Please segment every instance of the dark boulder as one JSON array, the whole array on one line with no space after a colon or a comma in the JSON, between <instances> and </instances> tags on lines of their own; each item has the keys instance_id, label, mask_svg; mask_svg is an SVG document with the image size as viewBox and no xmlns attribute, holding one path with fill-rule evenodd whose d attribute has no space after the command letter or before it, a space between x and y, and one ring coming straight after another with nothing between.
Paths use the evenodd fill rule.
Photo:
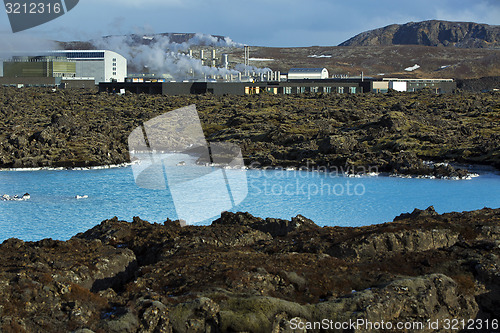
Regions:
<instances>
[{"instance_id":1,"label":"dark boulder","mask_svg":"<svg viewBox=\"0 0 500 333\"><path fill-rule=\"evenodd\" d=\"M290 220L270 218L263 219L255 217L248 213L241 213L223 212L220 218L214 221L211 225L243 225L264 232L268 233L273 237L284 236L293 231L309 229L318 227L314 222L300 215L298 215Z\"/></svg>"}]
</instances>

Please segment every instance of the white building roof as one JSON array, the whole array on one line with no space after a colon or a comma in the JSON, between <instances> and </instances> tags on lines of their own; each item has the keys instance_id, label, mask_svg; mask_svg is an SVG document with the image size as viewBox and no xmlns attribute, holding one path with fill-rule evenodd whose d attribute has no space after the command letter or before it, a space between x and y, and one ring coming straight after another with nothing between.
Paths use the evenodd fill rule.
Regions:
<instances>
[{"instance_id":1,"label":"white building roof","mask_svg":"<svg viewBox=\"0 0 500 333\"><path fill-rule=\"evenodd\" d=\"M310 74L321 74L325 68L292 68L289 70L289 74L291 73Z\"/></svg>"},{"instance_id":2,"label":"white building roof","mask_svg":"<svg viewBox=\"0 0 500 333\"><path fill-rule=\"evenodd\" d=\"M65 56L70 59L87 59L91 58L98 59L104 59L106 53L107 54L111 54L123 57L123 56L113 51L105 50L57 50L55 51L51 51L51 53L63 54Z\"/></svg>"}]
</instances>

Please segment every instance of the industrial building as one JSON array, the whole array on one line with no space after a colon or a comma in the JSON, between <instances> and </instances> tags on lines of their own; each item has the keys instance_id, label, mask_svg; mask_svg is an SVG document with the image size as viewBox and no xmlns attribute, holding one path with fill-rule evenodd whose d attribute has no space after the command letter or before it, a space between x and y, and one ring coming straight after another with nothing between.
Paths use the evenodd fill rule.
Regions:
<instances>
[{"instance_id":1,"label":"industrial building","mask_svg":"<svg viewBox=\"0 0 500 333\"><path fill-rule=\"evenodd\" d=\"M382 82L389 82L390 88L400 91L415 92L425 88L428 88L432 90L437 94L442 93L448 93L453 92L456 88L456 82L452 79L406 79L388 78L384 78ZM399 84L399 89L394 87L398 87Z\"/></svg>"},{"instance_id":2,"label":"industrial building","mask_svg":"<svg viewBox=\"0 0 500 333\"><path fill-rule=\"evenodd\" d=\"M289 70L288 75L288 80L307 79L312 80L323 79L327 79L329 78L329 74L327 69L325 68L293 68Z\"/></svg>"},{"instance_id":3,"label":"industrial building","mask_svg":"<svg viewBox=\"0 0 500 333\"><path fill-rule=\"evenodd\" d=\"M62 78L48 77L16 77L12 78L8 77L0 77L0 86L28 87L43 87L76 88L95 89L96 85L95 84L94 78L78 78L66 77Z\"/></svg>"},{"instance_id":4,"label":"industrial building","mask_svg":"<svg viewBox=\"0 0 500 333\"><path fill-rule=\"evenodd\" d=\"M437 94L446 93L451 93L456 90L456 82L452 79L413 79L391 78L385 78L380 81L373 81L372 86L372 92L385 93L390 89L402 92L415 92L425 88L430 89Z\"/></svg>"},{"instance_id":5,"label":"industrial building","mask_svg":"<svg viewBox=\"0 0 500 333\"><path fill-rule=\"evenodd\" d=\"M72 61L62 56L24 56L20 57L14 57L9 61L3 62L2 68L4 76L0 78L0 85L21 87L25 86L46 87L83 88L90 88L95 87L95 82L94 78L77 77L76 70L76 62Z\"/></svg>"},{"instance_id":6,"label":"industrial building","mask_svg":"<svg viewBox=\"0 0 500 333\"><path fill-rule=\"evenodd\" d=\"M326 80L307 80L252 82L143 82L127 82L121 83L115 82L99 84L99 92L114 92L126 91L134 93L147 93L152 94L175 95L203 94L210 93L216 95L242 95L257 94L264 92L275 94L292 94L315 93L338 93L355 94L371 91L371 86L369 81L353 80L336 80L328 79Z\"/></svg>"},{"instance_id":7,"label":"industrial building","mask_svg":"<svg viewBox=\"0 0 500 333\"><path fill-rule=\"evenodd\" d=\"M416 91L425 87L430 87L437 93L452 93L456 88L456 83L452 80L416 80L412 79L407 81L400 79L381 81L370 79L322 79L310 80L306 79L281 81L235 82L163 82L156 80L138 82L129 80L123 83L117 82L99 83L99 92L124 92L172 95L204 94L208 93L216 95L242 95L257 94L264 92L275 94L292 94L319 93L328 94L332 93L343 94L355 94L373 92L386 92L390 89L409 92L408 87Z\"/></svg>"},{"instance_id":8,"label":"industrial building","mask_svg":"<svg viewBox=\"0 0 500 333\"><path fill-rule=\"evenodd\" d=\"M232 94L236 95L255 94L265 92L274 94L333 93L344 94L354 94L372 92L387 92L389 89L412 92L428 87L437 93L450 93L456 89L456 83L450 79L406 79L386 78L382 80L361 77L345 77L330 78L327 68L291 68L288 73L275 72L270 70L250 73L246 66L244 75L240 72L221 75L215 74L198 79L192 78L182 82L168 82L172 79L164 75L143 74L127 77L127 60L118 53L105 50L62 50L46 52L44 55L15 57L3 63L3 71L4 77L0 77L0 84L20 86L49 86L90 88L99 83L99 91L115 92L126 91L137 93L148 93L170 95L202 94L209 93L217 95ZM224 53L219 64L216 60L216 51L212 50L209 63L214 67L218 64L228 67L228 55ZM204 51L200 50L200 60L205 61ZM248 63L248 53L244 61Z\"/></svg>"},{"instance_id":9,"label":"industrial building","mask_svg":"<svg viewBox=\"0 0 500 333\"><path fill-rule=\"evenodd\" d=\"M127 60L122 56L115 52L104 50L65 50L63 51L56 51L46 52L42 55L34 56L15 56L9 61L3 62L3 77L0 77L0 84L5 85L48 86L79 87L91 87L88 82L92 80L94 86L101 82L113 82L111 81L123 82L127 74Z\"/></svg>"},{"instance_id":10,"label":"industrial building","mask_svg":"<svg viewBox=\"0 0 500 333\"><path fill-rule=\"evenodd\" d=\"M46 77L76 77L76 63L71 61L64 57L52 56L36 56L34 57L13 57L11 61L7 61L3 63L3 71L4 77L24 77L22 78L31 77L35 78Z\"/></svg>"},{"instance_id":11,"label":"industrial building","mask_svg":"<svg viewBox=\"0 0 500 333\"><path fill-rule=\"evenodd\" d=\"M127 62L126 58L116 52L105 50L64 50L60 51L52 51L51 53L66 57L67 59L76 63L76 77L94 77L95 83L116 81L123 82L127 76Z\"/></svg>"},{"instance_id":12,"label":"industrial building","mask_svg":"<svg viewBox=\"0 0 500 333\"><path fill-rule=\"evenodd\" d=\"M365 78L363 74L359 77L328 78L328 70L324 68L295 68L286 73L269 71L264 73L249 73L244 78L240 73L234 82L232 78L214 77L200 81L169 82L159 77L138 77L126 78L124 82L103 82L99 84L99 91L113 93L124 92L172 95L206 94L223 95L244 95L259 94L263 92L280 95L302 94L306 93L339 94L355 94L373 92L386 92L390 89L398 91L416 91L425 87L430 87L437 93L452 93L456 88L456 83L451 80L386 79L382 80L377 80L373 78ZM203 57L202 51L199 57Z\"/></svg>"}]
</instances>

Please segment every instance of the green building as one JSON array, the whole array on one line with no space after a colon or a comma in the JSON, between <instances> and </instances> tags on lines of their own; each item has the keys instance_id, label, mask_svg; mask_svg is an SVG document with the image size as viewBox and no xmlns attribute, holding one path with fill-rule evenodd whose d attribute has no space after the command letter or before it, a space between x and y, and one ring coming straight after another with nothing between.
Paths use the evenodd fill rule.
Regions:
<instances>
[{"instance_id":1,"label":"green building","mask_svg":"<svg viewBox=\"0 0 500 333\"><path fill-rule=\"evenodd\" d=\"M42 56L40 57L14 57L11 61L3 62L3 76L7 78L24 77L37 78L44 77L60 78L65 77L76 77L76 62L70 61L64 57Z\"/></svg>"}]
</instances>

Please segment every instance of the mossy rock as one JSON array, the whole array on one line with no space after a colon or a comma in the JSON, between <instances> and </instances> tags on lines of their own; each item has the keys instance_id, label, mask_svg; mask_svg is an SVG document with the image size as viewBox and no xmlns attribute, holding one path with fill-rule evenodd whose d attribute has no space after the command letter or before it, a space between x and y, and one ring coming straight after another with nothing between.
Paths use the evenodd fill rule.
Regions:
<instances>
[{"instance_id":1,"label":"mossy rock","mask_svg":"<svg viewBox=\"0 0 500 333\"><path fill-rule=\"evenodd\" d=\"M261 297L255 296L247 298L231 298L222 304L220 314L220 327L223 332L238 332L267 333L272 331L275 316L281 313L285 313L291 318L295 317L308 318L312 317L310 311L300 304L284 300L271 297Z\"/></svg>"}]
</instances>

